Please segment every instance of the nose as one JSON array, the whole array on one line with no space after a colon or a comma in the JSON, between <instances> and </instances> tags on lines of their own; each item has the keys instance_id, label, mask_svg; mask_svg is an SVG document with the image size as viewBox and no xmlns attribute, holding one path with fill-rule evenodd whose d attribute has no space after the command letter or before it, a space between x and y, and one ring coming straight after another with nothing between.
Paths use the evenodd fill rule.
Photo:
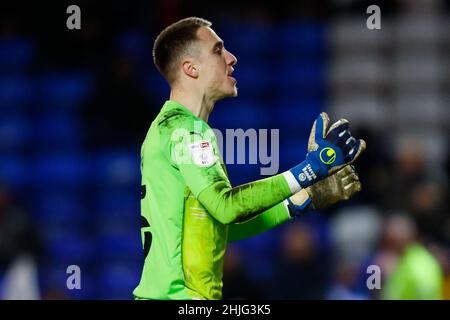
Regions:
<instances>
[{"instance_id":1,"label":"nose","mask_svg":"<svg viewBox=\"0 0 450 320\"><path fill-rule=\"evenodd\" d=\"M227 64L231 66L235 65L237 63L237 59L231 52L227 51Z\"/></svg>"}]
</instances>

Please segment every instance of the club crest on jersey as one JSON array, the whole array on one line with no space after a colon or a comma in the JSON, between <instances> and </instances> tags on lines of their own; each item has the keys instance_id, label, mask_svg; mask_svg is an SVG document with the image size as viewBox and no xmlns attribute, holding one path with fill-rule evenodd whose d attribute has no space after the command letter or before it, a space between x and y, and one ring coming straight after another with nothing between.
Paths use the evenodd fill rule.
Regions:
<instances>
[{"instance_id":1,"label":"club crest on jersey","mask_svg":"<svg viewBox=\"0 0 450 320\"><path fill-rule=\"evenodd\" d=\"M193 163L200 167L208 167L212 165L216 162L217 158L214 154L213 148L210 142L205 140L195 142L190 145L190 149L192 157Z\"/></svg>"}]
</instances>

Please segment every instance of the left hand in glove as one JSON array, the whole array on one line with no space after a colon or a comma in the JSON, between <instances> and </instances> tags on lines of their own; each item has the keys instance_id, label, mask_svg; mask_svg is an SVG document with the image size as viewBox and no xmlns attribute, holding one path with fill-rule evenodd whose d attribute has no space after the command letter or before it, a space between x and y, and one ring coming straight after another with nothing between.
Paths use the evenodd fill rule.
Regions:
<instances>
[{"instance_id":1,"label":"left hand in glove","mask_svg":"<svg viewBox=\"0 0 450 320\"><path fill-rule=\"evenodd\" d=\"M361 184L358 176L353 166L347 165L336 173L322 180L307 188L300 191L287 199L289 212L292 218L306 213L309 209L323 209L335 204L340 201L350 199L355 194L361 190Z\"/></svg>"},{"instance_id":2,"label":"left hand in glove","mask_svg":"<svg viewBox=\"0 0 450 320\"><path fill-rule=\"evenodd\" d=\"M354 195L361 190L361 184L357 173L352 165L348 165L331 176L307 188L306 191L312 200L312 209L321 209L326 208L340 201L349 199Z\"/></svg>"}]
</instances>

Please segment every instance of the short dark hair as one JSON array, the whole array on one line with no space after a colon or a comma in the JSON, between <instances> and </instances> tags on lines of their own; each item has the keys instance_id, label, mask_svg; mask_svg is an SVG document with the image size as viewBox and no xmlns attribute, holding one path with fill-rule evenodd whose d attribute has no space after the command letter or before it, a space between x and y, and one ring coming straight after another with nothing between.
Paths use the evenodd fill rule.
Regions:
<instances>
[{"instance_id":1,"label":"short dark hair","mask_svg":"<svg viewBox=\"0 0 450 320\"><path fill-rule=\"evenodd\" d=\"M189 47L193 42L197 40L197 30L201 27L208 27L212 25L211 22L202 18L194 17L188 17L174 23L165 28L157 37L154 43L153 50L153 60L155 65L158 70L171 85L176 77L176 62Z\"/></svg>"}]
</instances>

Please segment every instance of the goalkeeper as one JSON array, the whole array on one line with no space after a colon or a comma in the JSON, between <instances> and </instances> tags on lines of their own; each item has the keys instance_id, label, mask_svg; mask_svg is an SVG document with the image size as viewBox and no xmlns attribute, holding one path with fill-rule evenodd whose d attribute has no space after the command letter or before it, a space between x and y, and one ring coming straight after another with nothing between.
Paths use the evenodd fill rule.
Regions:
<instances>
[{"instance_id":1,"label":"goalkeeper","mask_svg":"<svg viewBox=\"0 0 450 320\"><path fill-rule=\"evenodd\" d=\"M353 138L350 133L348 121L342 119L331 125L326 113L321 113L313 125L306 156L292 169L280 174L233 188L227 176L225 167L218 151L217 143L207 122L215 103L222 98L237 96L236 80L232 77L233 67L238 60L224 48L223 42L210 27L212 23L200 18L185 18L164 29L156 39L153 50L154 63L171 87L170 96L151 125L141 149L142 190L141 195L142 235L145 258L141 279L133 294L136 299L221 299L223 264L227 243L259 234L301 214L312 208L326 207L340 200L347 199L360 190L360 182L351 164L365 148L365 141Z\"/></svg>"}]
</instances>

